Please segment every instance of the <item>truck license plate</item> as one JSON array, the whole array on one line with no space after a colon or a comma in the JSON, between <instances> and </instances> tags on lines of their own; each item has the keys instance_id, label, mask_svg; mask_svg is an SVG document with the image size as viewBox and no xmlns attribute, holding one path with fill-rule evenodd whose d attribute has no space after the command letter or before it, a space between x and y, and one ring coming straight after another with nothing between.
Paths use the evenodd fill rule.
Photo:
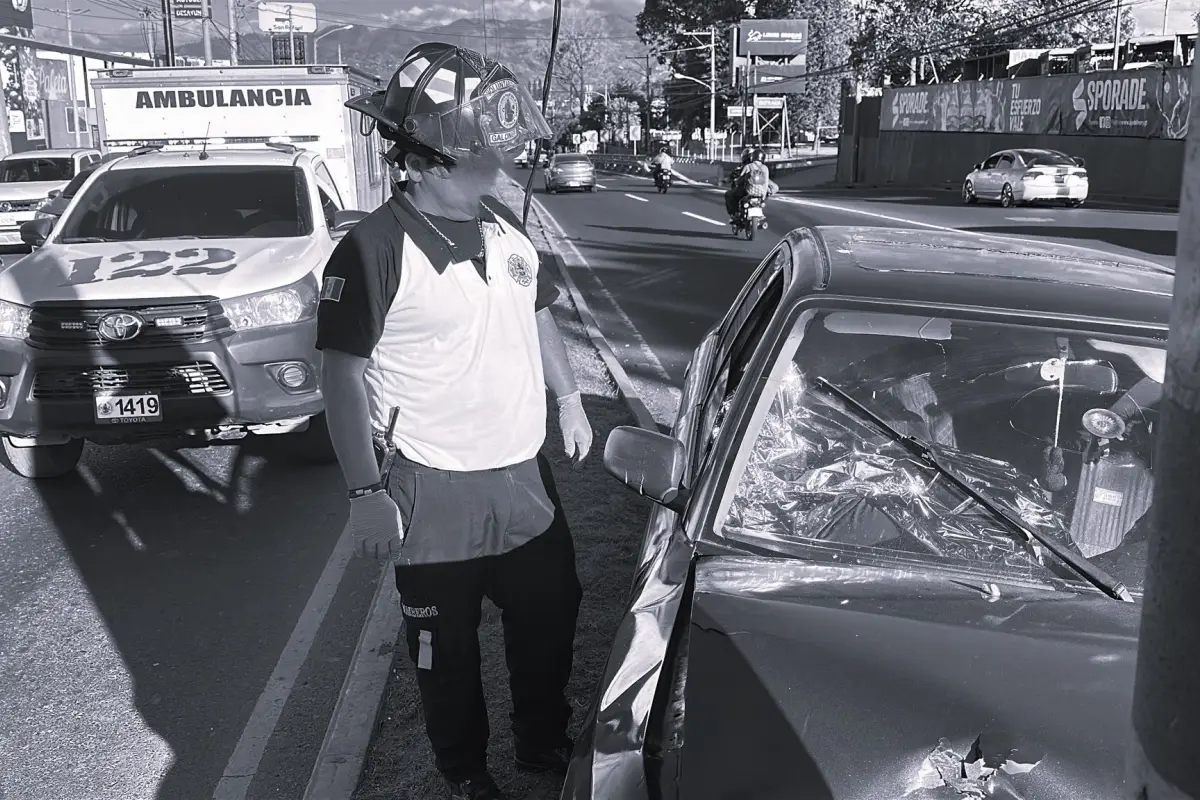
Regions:
<instances>
[{"instance_id":1,"label":"truck license plate","mask_svg":"<svg viewBox=\"0 0 1200 800\"><path fill-rule=\"evenodd\" d=\"M761 207L756 206L748 208L747 213L747 217L763 217L763 211Z\"/></svg>"},{"instance_id":2,"label":"truck license plate","mask_svg":"<svg viewBox=\"0 0 1200 800\"><path fill-rule=\"evenodd\" d=\"M162 411L159 396L155 394L104 394L95 396L95 419L96 423L118 424L158 422L162 420Z\"/></svg>"},{"instance_id":3,"label":"truck license plate","mask_svg":"<svg viewBox=\"0 0 1200 800\"><path fill-rule=\"evenodd\" d=\"M1055 175L1055 182L1059 184L1065 183L1066 177L1063 175Z\"/></svg>"},{"instance_id":4,"label":"truck license plate","mask_svg":"<svg viewBox=\"0 0 1200 800\"><path fill-rule=\"evenodd\" d=\"M14 227L20 224L15 214L8 213L10 214L0 214L0 227Z\"/></svg>"}]
</instances>

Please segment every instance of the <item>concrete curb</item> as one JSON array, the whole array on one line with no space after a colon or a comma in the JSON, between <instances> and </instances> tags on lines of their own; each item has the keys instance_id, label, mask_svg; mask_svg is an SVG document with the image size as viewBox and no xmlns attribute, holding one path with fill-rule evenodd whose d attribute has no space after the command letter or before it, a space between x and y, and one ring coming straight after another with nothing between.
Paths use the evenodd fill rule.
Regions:
<instances>
[{"instance_id":1,"label":"concrete curb","mask_svg":"<svg viewBox=\"0 0 1200 800\"><path fill-rule=\"evenodd\" d=\"M304 800L349 800L359 784L365 764L366 755L379 723L387 683L403 619L398 596L390 579L393 573L392 564L385 564L381 570L372 605L365 621L327 729L309 783L303 796Z\"/></svg>"},{"instance_id":2,"label":"concrete curb","mask_svg":"<svg viewBox=\"0 0 1200 800\"><path fill-rule=\"evenodd\" d=\"M631 380L619 362L611 345L601 331L582 293L570 274L566 261L555 239L551 226L546 224L546 219L554 219L535 197L531 203L531 210L537 215L551 249L554 265L566 287L590 341L597 351L617 386L619 394L640 427L653 431L660 430L648 408L637 392ZM524 186L513 180L513 184L524 192Z\"/></svg>"}]
</instances>

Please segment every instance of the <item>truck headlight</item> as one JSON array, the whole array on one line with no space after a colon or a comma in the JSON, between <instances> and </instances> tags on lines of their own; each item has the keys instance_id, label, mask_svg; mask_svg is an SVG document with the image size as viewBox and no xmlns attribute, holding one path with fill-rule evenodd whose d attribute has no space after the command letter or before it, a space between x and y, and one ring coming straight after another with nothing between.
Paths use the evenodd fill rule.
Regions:
<instances>
[{"instance_id":1,"label":"truck headlight","mask_svg":"<svg viewBox=\"0 0 1200 800\"><path fill-rule=\"evenodd\" d=\"M36 210L40 211L51 204L55 198L51 197L47 197L39 201L36 207Z\"/></svg>"},{"instance_id":2,"label":"truck headlight","mask_svg":"<svg viewBox=\"0 0 1200 800\"><path fill-rule=\"evenodd\" d=\"M27 338L31 320L31 308L6 301L0 300L0 338L23 339Z\"/></svg>"},{"instance_id":3,"label":"truck headlight","mask_svg":"<svg viewBox=\"0 0 1200 800\"><path fill-rule=\"evenodd\" d=\"M220 301L225 314L235 332L297 323L315 316L318 304L317 278L310 274L290 286Z\"/></svg>"}]
</instances>

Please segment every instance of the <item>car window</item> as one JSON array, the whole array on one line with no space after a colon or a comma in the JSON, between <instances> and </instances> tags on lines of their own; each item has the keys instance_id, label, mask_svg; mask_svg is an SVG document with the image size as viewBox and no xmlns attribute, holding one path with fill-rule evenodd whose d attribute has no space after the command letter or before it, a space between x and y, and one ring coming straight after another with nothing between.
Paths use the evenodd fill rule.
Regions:
<instances>
[{"instance_id":1,"label":"car window","mask_svg":"<svg viewBox=\"0 0 1200 800\"><path fill-rule=\"evenodd\" d=\"M1014 160L1012 156L1007 154L1001 157L997 165L997 169L1007 169L1012 167L1014 163Z\"/></svg>"},{"instance_id":2,"label":"car window","mask_svg":"<svg viewBox=\"0 0 1200 800\"><path fill-rule=\"evenodd\" d=\"M87 167L82 170L66 185L62 191L62 196L64 199L74 197L78 192L80 188L95 171L95 167Z\"/></svg>"},{"instance_id":3,"label":"car window","mask_svg":"<svg viewBox=\"0 0 1200 800\"><path fill-rule=\"evenodd\" d=\"M783 264L792 258L790 246L784 241L765 261L756 281L750 285L722 328L714 358L715 372L702 401L703 410L698 432L702 440L696 443L699 456L693 463L702 464L717 436L729 407L729 402L740 385L750 361L779 305L783 292Z\"/></svg>"},{"instance_id":4,"label":"car window","mask_svg":"<svg viewBox=\"0 0 1200 800\"><path fill-rule=\"evenodd\" d=\"M331 200L335 202L338 209L344 209L345 205L339 193L335 182L327 166L324 162L320 162L316 166L314 171L319 185L321 189L329 194Z\"/></svg>"},{"instance_id":5,"label":"car window","mask_svg":"<svg viewBox=\"0 0 1200 800\"><path fill-rule=\"evenodd\" d=\"M56 240L62 242L83 239L130 241L184 238L264 238L309 236L314 229L305 173L296 167L263 166L213 167L202 168L148 167L108 170L81 191L73 211L62 225Z\"/></svg>"},{"instance_id":6,"label":"car window","mask_svg":"<svg viewBox=\"0 0 1200 800\"><path fill-rule=\"evenodd\" d=\"M1078 575L1029 544L840 399L814 387L817 377L825 378L902 433L926 443L967 482L985 491L1009 512L1090 559L1131 588L1142 586L1147 535L1152 514L1156 434L1165 368L1165 340L1114 341L1097 332L984 322L949 317L832 310L820 310L806 327L795 351L781 353L784 377L760 426L747 433L748 456L721 529L736 535L836 548L879 550L984 571L1042 580L1055 576L1077 582Z\"/></svg>"},{"instance_id":7,"label":"car window","mask_svg":"<svg viewBox=\"0 0 1200 800\"><path fill-rule=\"evenodd\" d=\"M983 169L987 170L996 168L997 163L999 162L1000 156L998 155L993 155L986 160L983 164Z\"/></svg>"},{"instance_id":8,"label":"car window","mask_svg":"<svg viewBox=\"0 0 1200 800\"><path fill-rule=\"evenodd\" d=\"M0 183L68 181L75 175L75 160L71 158L20 158L0 162Z\"/></svg>"},{"instance_id":9,"label":"car window","mask_svg":"<svg viewBox=\"0 0 1200 800\"><path fill-rule=\"evenodd\" d=\"M1022 154L1024 162L1029 166L1076 166L1075 160L1061 153L1054 152L1038 153L1033 153L1027 152Z\"/></svg>"}]
</instances>

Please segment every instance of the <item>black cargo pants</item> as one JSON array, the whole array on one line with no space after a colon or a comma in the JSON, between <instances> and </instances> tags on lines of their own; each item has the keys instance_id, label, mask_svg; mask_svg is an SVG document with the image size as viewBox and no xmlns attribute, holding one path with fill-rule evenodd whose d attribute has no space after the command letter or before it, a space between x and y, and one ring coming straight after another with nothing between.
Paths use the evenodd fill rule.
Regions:
<instances>
[{"instance_id":1,"label":"black cargo pants","mask_svg":"<svg viewBox=\"0 0 1200 800\"><path fill-rule=\"evenodd\" d=\"M520 498L531 494L504 490L518 474L524 482L540 480L542 485L529 488L553 505L553 518L545 532L503 554L458 561L395 566L395 577L403 608L408 652L414 663L426 724L438 770L450 780L469 779L485 769L490 728L484 700L478 632L482 598L489 597L502 611L505 652L513 703L512 730L518 746L538 750L566 746L571 709L564 696L572 668L575 630L581 594L572 539L547 460L539 454L535 469L510 468L469 473L444 472L404 461L393 474L393 490L407 529L414 516L422 531L443 536L476 536L476 531L455 530L476 521L521 517L522 508L504 508L505 498Z\"/></svg>"},{"instance_id":2,"label":"black cargo pants","mask_svg":"<svg viewBox=\"0 0 1200 800\"><path fill-rule=\"evenodd\" d=\"M740 181L736 186L726 191L724 196L727 213L731 219L738 213L738 206L742 198L746 196L747 192Z\"/></svg>"}]
</instances>

